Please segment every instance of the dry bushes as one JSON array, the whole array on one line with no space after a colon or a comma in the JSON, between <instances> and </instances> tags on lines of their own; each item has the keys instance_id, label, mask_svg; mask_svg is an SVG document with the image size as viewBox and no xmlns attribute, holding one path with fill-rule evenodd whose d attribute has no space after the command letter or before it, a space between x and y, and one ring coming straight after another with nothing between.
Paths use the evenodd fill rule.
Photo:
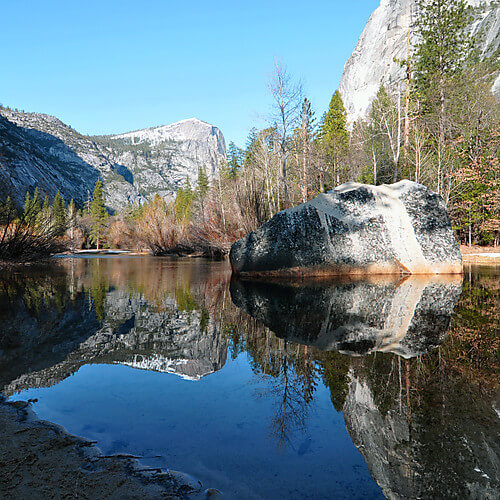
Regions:
<instances>
[{"instance_id":1,"label":"dry bushes","mask_svg":"<svg viewBox=\"0 0 500 500\"><path fill-rule=\"evenodd\" d=\"M61 251L65 250L67 245L65 240L59 236L60 232L60 227L55 224L52 219L40 217L40 215L30 211L20 216L18 216L15 210L7 204L0 206L0 260L7 260L26 261L48 256Z\"/></svg>"}]
</instances>

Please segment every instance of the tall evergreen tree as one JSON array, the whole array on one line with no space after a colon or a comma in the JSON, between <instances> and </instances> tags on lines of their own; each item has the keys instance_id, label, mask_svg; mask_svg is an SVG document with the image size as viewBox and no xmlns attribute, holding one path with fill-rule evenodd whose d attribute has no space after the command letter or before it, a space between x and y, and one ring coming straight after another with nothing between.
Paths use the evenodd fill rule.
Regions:
<instances>
[{"instance_id":1,"label":"tall evergreen tree","mask_svg":"<svg viewBox=\"0 0 500 500\"><path fill-rule=\"evenodd\" d=\"M41 210L41 202L38 187L36 187L34 193L33 198L31 198L29 190L27 190L25 198L24 211L24 215L25 219L29 220L34 222L38 216Z\"/></svg>"},{"instance_id":2,"label":"tall evergreen tree","mask_svg":"<svg viewBox=\"0 0 500 500\"><path fill-rule=\"evenodd\" d=\"M4 204L0 204L0 224L7 225L11 223L16 216L16 210L13 202L10 196L8 196Z\"/></svg>"},{"instance_id":3,"label":"tall evergreen tree","mask_svg":"<svg viewBox=\"0 0 500 500\"><path fill-rule=\"evenodd\" d=\"M54 198L52 208L54 222L57 234L60 235L64 234L66 227L66 211L63 197L58 190Z\"/></svg>"},{"instance_id":4,"label":"tall evergreen tree","mask_svg":"<svg viewBox=\"0 0 500 500\"><path fill-rule=\"evenodd\" d=\"M43 225L47 230L52 229L53 224L52 223L52 211L48 196L45 196L44 199L41 210L38 212L37 219L38 224Z\"/></svg>"},{"instance_id":5,"label":"tall evergreen tree","mask_svg":"<svg viewBox=\"0 0 500 500\"><path fill-rule=\"evenodd\" d=\"M174 203L174 209L176 216L180 219L189 219L191 215L191 208L195 197L195 193L193 192L188 176L185 186L177 191L176 196Z\"/></svg>"},{"instance_id":6,"label":"tall evergreen tree","mask_svg":"<svg viewBox=\"0 0 500 500\"><path fill-rule=\"evenodd\" d=\"M234 142L230 142L227 153L227 158L228 170L230 177L235 178L240 170L242 162L242 153L241 149L236 146Z\"/></svg>"},{"instance_id":7,"label":"tall evergreen tree","mask_svg":"<svg viewBox=\"0 0 500 500\"><path fill-rule=\"evenodd\" d=\"M205 195L209 188L209 182L208 175L207 175L205 167L200 166L198 170L197 190L200 197L202 197Z\"/></svg>"},{"instance_id":8,"label":"tall evergreen tree","mask_svg":"<svg viewBox=\"0 0 500 500\"><path fill-rule=\"evenodd\" d=\"M108 215L105 204L102 181L98 180L95 184L92 199L90 203L90 211L91 229L90 234L91 242L95 244L97 249L99 250L101 245L105 230L107 226Z\"/></svg>"},{"instance_id":9,"label":"tall evergreen tree","mask_svg":"<svg viewBox=\"0 0 500 500\"><path fill-rule=\"evenodd\" d=\"M28 217L31 212L32 206L32 201L29 190L27 190L26 193L25 197L24 210L24 216L27 217Z\"/></svg>"},{"instance_id":10,"label":"tall evergreen tree","mask_svg":"<svg viewBox=\"0 0 500 500\"><path fill-rule=\"evenodd\" d=\"M327 112L324 117L320 133L321 141L325 149L327 156L333 165L333 180L334 184L339 181L340 174L339 170L341 160L345 155L347 151L349 142L349 133L347 129L347 114L339 91L337 90L333 95Z\"/></svg>"},{"instance_id":11,"label":"tall evergreen tree","mask_svg":"<svg viewBox=\"0 0 500 500\"><path fill-rule=\"evenodd\" d=\"M443 166L445 162L448 123L447 110L447 97L449 80L463 69L466 63L472 57L474 44L469 29L471 22L471 8L462 0L418 0L420 13L417 23L417 33L418 41L415 54L415 81L418 94L423 104L424 113L431 116L435 116L435 134L437 138L437 192L441 194L443 182Z\"/></svg>"},{"instance_id":12,"label":"tall evergreen tree","mask_svg":"<svg viewBox=\"0 0 500 500\"><path fill-rule=\"evenodd\" d=\"M459 72L473 53L474 41L470 34L469 29L471 21L471 8L462 0L419 0L418 4L420 11L416 25L418 41L415 53L415 79L418 91L430 98L429 92L437 91L440 105L443 105L446 82L447 78Z\"/></svg>"}]
</instances>

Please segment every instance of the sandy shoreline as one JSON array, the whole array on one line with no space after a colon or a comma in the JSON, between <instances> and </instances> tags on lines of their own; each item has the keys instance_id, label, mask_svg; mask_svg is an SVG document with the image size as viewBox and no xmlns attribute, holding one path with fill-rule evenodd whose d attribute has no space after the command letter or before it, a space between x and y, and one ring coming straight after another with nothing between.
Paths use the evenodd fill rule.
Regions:
<instances>
[{"instance_id":1,"label":"sandy shoreline","mask_svg":"<svg viewBox=\"0 0 500 500\"><path fill-rule=\"evenodd\" d=\"M204 491L202 484L186 475L175 471L164 471L143 466L137 458L129 455L104 456L94 443L83 438L71 435L58 425L38 419L28 402L9 402L0 394L0 428L2 432L0 443L0 497L18 499L75 498L121 498L134 499L157 498L182 499L188 498L195 499L207 498L215 491L211 490Z\"/></svg>"},{"instance_id":2,"label":"sandy shoreline","mask_svg":"<svg viewBox=\"0 0 500 500\"><path fill-rule=\"evenodd\" d=\"M493 265L500 264L500 247L494 247L474 246L468 247L470 246L461 245L460 248L464 264L476 264Z\"/></svg>"}]
</instances>

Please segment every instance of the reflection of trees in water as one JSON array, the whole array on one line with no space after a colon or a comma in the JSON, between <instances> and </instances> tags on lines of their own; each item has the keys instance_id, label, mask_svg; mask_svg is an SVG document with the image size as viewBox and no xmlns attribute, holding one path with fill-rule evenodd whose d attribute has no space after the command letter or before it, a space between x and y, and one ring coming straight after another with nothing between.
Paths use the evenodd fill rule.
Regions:
<instances>
[{"instance_id":1,"label":"reflection of trees in water","mask_svg":"<svg viewBox=\"0 0 500 500\"><path fill-rule=\"evenodd\" d=\"M341 410L348 386L348 357L337 353L323 352L313 347L298 344L279 338L255 319L228 305L224 332L231 340L230 346L231 356L234 360L240 353L246 352L249 356L250 364L255 374L265 379L266 388L258 391L258 397L272 398L275 403L275 411L272 421L271 433L277 440L280 447L291 444L294 434L307 428L307 420L317 387L322 380L330 389L332 401L337 411Z\"/></svg>"},{"instance_id":2,"label":"reflection of trees in water","mask_svg":"<svg viewBox=\"0 0 500 500\"><path fill-rule=\"evenodd\" d=\"M115 331L120 333L120 317L106 318L111 306L107 300L115 289L132 300L138 297L156 312L196 311L200 332L206 331L209 324L218 326L223 337L228 340L232 358L246 352L254 373L263 378L268 389L258 395L274 400L275 408L270 431L281 446L291 446L295 434L305 429L318 386L322 383L329 389L333 406L338 411L343 410L352 436L357 445L377 433L382 437L403 422L409 437L383 441L378 449L360 448L369 464L377 453L392 456L398 462L389 466L387 476L399 476L398 483L387 480L392 489L412 488L411 493L424 495L430 492L438 495L453 487L464 494L470 493L464 486L466 480L472 484L475 480L471 475L476 464L489 463L482 441L494 451L498 449L491 431L498 426L492 405L498 386L498 298L500 285L497 276L471 271L452 321L451 334L441 346L407 361L393 354L376 353L360 357L352 357L279 338L270 330L232 304L228 291L228 269L196 262L188 265L176 265L167 260L141 259L130 261L126 259L75 259L7 274L0 282L0 319L10 327L0 329L0 350L33 338L16 331L34 317L40 330L40 347L51 334L57 348L67 341L69 353L90 334L89 323L97 332L97 320L109 319ZM366 386L374 405L365 410L376 413L380 419L378 427L368 425L364 428L344 410L354 405L355 387ZM49 346L39 350L44 359L39 369L49 366L49 350L55 362L61 362L66 354ZM157 347L145 331L142 347L153 352ZM69 342L69 329L77 322L82 331ZM462 463L456 464L458 457L469 457ZM379 463L388 465L384 455ZM495 472L489 471L493 485ZM34 356L29 369L36 365Z\"/></svg>"},{"instance_id":3,"label":"reflection of trees in water","mask_svg":"<svg viewBox=\"0 0 500 500\"><path fill-rule=\"evenodd\" d=\"M294 433L306 430L307 418L314 393L317 387L317 367L312 356L308 354L309 347L291 344L285 340L277 339L277 348L273 356L273 366L270 374L261 373L267 380L266 388L259 391L259 397L271 397L275 402L275 412L271 426L271 432L281 447L291 444Z\"/></svg>"},{"instance_id":4,"label":"reflection of trees in water","mask_svg":"<svg viewBox=\"0 0 500 500\"><path fill-rule=\"evenodd\" d=\"M495 498L500 486L498 463L500 448L497 437L500 430L497 413L499 377L498 354L499 285L498 276L471 271L452 320L450 335L442 345L431 351L409 360L403 360L395 356L377 353L363 358L353 358L350 363L351 391L347 409L344 413L350 434L364 456L375 478L389 497L480 498ZM352 394L366 387L373 401L372 405L356 404ZM360 414L368 415L363 422Z\"/></svg>"},{"instance_id":5,"label":"reflection of trees in water","mask_svg":"<svg viewBox=\"0 0 500 500\"><path fill-rule=\"evenodd\" d=\"M294 434L307 427L307 420L316 388L321 382L329 388L333 406L338 411L343 410L349 432L366 459L371 471L388 496L398 498L416 496L453 497L487 497L500 485L494 457L498 456L498 422L495 410L495 399L498 392L498 291L500 286L497 275L487 276L472 273L456 308L449 335L441 346L407 360L393 354L379 352L359 357L349 357L336 352L326 352L277 338L272 332L244 313L235 314L233 309L227 307L226 332L231 338L232 357L246 351L249 355L254 372L267 377L270 388L263 396L274 398L276 407L272 425L272 432L280 445L291 444Z\"/></svg>"}]
</instances>

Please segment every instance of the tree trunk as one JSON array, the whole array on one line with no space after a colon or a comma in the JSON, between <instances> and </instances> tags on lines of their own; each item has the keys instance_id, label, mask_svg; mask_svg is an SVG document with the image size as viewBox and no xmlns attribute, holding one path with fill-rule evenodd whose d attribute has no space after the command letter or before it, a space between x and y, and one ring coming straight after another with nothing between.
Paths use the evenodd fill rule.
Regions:
<instances>
[{"instance_id":1,"label":"tree trunk","mask_svg":"<svg viewBox=\"0 0 500 500\"><path fill-rule=\"evenodd\" d=\"M410 121L409 114L410 100L411 78L411 74L410 69L408 64L407 67L406 89L405 100L405 105L404 128L403 153L404 161L404 166L409 172L408 163L409 144L410 134Z\"/></svg>"},{"instance_id":2,"label":"tree trunk","mask_svg":"<svg viewBox=\"0 0 500 500\"><path fill-rule=\"evenodd\" d=\"M307 168L306 147L306 131L304 126L303 129L303 168L302 177L303 187L302 185L303 191L303 202L305 203L307 200Z\"/></svg>"}]
</instances>

